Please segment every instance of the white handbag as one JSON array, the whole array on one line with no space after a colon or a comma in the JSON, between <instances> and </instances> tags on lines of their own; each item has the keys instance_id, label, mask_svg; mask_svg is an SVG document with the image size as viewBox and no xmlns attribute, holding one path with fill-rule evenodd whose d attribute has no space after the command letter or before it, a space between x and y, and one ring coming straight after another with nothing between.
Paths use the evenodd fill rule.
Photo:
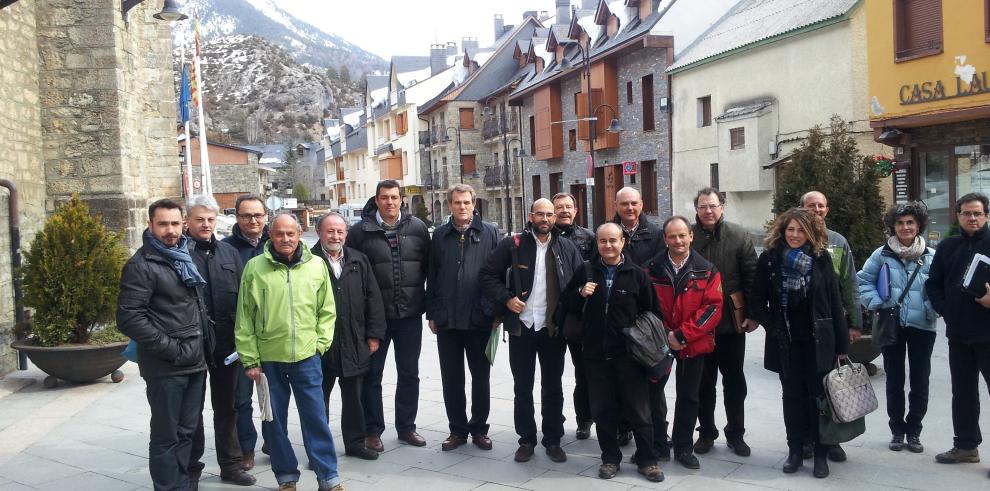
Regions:
<instances>
[{"instance_id":1,"label":"white handbag","mask_svg":"<svg viewBox=\"0 0 990 491\"><path fill-rule=\"evenodd\" d=\"M853 363L843 359L844 363L838 361L836 368L827 374L823 379L826 398L831 408L832 420L838 423L848 423L859 419L872 412L878 408L878 401L874 391L867 371L863 364Z\"/></svg>"}]
</instances>

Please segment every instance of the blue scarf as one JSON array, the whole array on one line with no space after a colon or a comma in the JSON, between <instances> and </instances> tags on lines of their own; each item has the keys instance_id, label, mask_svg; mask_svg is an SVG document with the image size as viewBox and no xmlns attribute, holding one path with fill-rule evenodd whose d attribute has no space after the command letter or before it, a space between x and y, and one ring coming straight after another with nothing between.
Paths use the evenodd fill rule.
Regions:
<instances>
[{"instance_id":1,"label":"blue scarf","mask_svg":"<svg viewBox=\"0 0 990 491\"><path fill-rule=\"evenodd\" d=\"M783 254L783 261L781 269L782 278L781 304L785 321L789 326L789 318L786 314L790 298L792 294L802 298L806 297L811 278L813 259L807 252L811 250L807 244L800 248L787 250Z\"/></svg>"},{"instance_id":2,"label":"blue scarf","mask_svg":"<svg viewBox=\"0 0 990 491\"><path fill-rule=\"evenodd\" d=\"M149 243L168 260L171 262L185 284L190 287L206 285L206 281L199 272L188 250L189 242L187 236L181 236L176 246L172 247L167 247L152 235L150 230L146 229L144 233L145 240Z\"/></svg>"}]
</instances>

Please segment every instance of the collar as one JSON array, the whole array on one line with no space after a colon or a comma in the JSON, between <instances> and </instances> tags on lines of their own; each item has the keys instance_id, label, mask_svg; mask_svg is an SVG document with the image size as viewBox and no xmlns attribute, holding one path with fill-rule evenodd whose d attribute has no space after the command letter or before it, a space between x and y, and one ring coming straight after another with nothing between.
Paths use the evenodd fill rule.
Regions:
<instances>
[{"instance_id":1,"label":"collar","mask_svg":"<svg viewBox=\"0 0 990 491\"><path fill-rule=\"evenodd\" d=\"M720 236L721 229L725 220L724 215L715 223L713 229L709 230L702 225L700 218L696 213L696 223L699 230L703 232L711 235L717 238Z\"/></svg>"},{"instance_id":2,"label":"collar","mask_svg":"<svg viewBox=\"0 0 990 491\"><path fill-rule=\"evenodd\" d=\"M402 213L401 211L394 224L387 224L380 213L380 211L376 210L375 215L376 220L379 226L386 225L390 227L394 227L398 225L402 218Z\"/></svg>"},{"instance_id":3,"label":"collar","mask_svg":"<svg viewBox=\"0 0 990 491\"><path fill-rule=\"evenodd\" d=\"M209 240L203 241L191 236L188 237L194 242L195 249L200 250L211 252L215 250L216 246L216 240L215 236L211 235Z\"/></svg>"},{"instance_id":4,"label":"collar","mask_svg":"<svg viewBox=\"0 0 990 491\"><path fill-rule=\"evenodd\" d=\"M536 243L537 247L548 247L553 237L552 233L548 234L548 238L546 242L541 242L537 235L533 232L531 230L531 235L532 235Z\"/></svg>"},{"instance_id":5,"label":"collar","mask_svg":"<svg viewBox=\"0 0 990 491\"><path fill-rule=\"evenodd\" d=\"M331 261L341 263L343 262L345 255L345 249L343 246L340 251L340 259L334 259L331 253L325 248L323 246L322 242L319 242L321 250L328 261Z\"/></svg>"},{"instance_id":6,"label":"collar","mask_svg":"<svg viewBox=\"0 0 990 491\"><path fill-rule=\"evenodd\" d=\"M690 248L682 261L678 262L675 261L670 254L668 248L667 255L667 259L673 267L676 274L677 273L684 268L687 264L691 257L691 253Z\"/></svg>"},{"instance_id":7,"label":"collar","mask_svg":"<svg viewBox=\"0 0 990 491\"><path fill-rule=\"evenodd\" d=\"M973 235L968 235L964 232L961 232L961 235L965 238L969 240L981 239L987 234L988 230L988 225L984 225L981 229L977 230Z\"/></svg>"},{"instance_id":8,"label":"collar","mask_svg":"<svg viewBox=\"0 0 990 491\"><path fill-rule=\"evenodd\" d=\"M269 251L276 262L281 263L289 267L293 266L301 262L303 254L302 251L303 247L301 243L296 245L297 246L291 257L284 256L275 249L274 245L270 242L268 242Z\"/></svg>"}]
</instances>

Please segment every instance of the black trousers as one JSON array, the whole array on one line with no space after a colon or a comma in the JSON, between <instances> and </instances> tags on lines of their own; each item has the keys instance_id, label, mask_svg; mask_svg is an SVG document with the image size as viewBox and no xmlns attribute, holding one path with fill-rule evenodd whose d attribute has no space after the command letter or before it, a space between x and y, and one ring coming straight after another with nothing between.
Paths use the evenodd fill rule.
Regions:
<instances>
[{"instance_id":1,"label":"black trousers","mask_svg":"<svg viewBox=\"0 0 990 491\"><path fill-rule=\"evenodd\" d=\"M671 438L673 448L677 451L684 451L693 448L693 436L699 408L699 389L704 368L705 358L703 357L677 358L675 367L676 385L676 395L674 417ZM664 402L663 414L658 414L660 409L658 403L654 405L653 419L655 436L657 422L665 422L666 416L666 406ZM669 376L659 382L659 398L663 398L663 391Z\"/></svg>"},{"instance_id":2,"label":"black trousers","mask_svg":"<svg viewBox=\"0 0 990 491\"><path fill-rule=\"evenodd\" d=\"M484 330L439 330L437 334L438 353L442 383L444 403L451 434L466 437L470 435L487 435L489 430L488 419L490 411L490 365L484 352L492 331L484 328ZM471 376L471 419L466 417L465 370L464 365L465 357Z\"/></svg>"},{"instance_id":3,"label":"black trousers","mask_svg":"<svg viewBox=\"0 0 990 491\"><path fill-rule=\"evenodd\" d=\"M979 377L981 373L985 382L990 386L990 343L960 343L949 340L949 364L952 387L952 414L954 434L954 447L965 450L976 449L982 441L981 431L979 425L980 404L979 397Z\"/></svg>"},{"instance_id":4,"label":"black trousers","mask_svg":"<svg viewBox=\"0 0 990 491\"><path fill-rule=\"evenodd\" d=\"M537 331L523 326L520 336L509 336L509 356L510 366L514 381L514 423L520 444L537 445L537 430L533 394L537 357L540 363L543 446L560 445L560 440L564 433L564 427L562 379L566 346L562 333L550 338L547 328Z\"/></svg>"},{"instance_id":5,"label":"black trousers","mask_svg":"<svg viewBox=\"0 0 990 491\"><path fill-rule=\"evenodd\" d=\"M342 410L341 415L341 425L342 435L345 451L358 451L365 447L366 426L362 401L362 393L364 374L339 378L341 403ZM326 418L329 423L329 403L331 394L338 378L331 375L326 367L326 358L324 358L324 374L322 387L324 400L326 408Z\"/></svg>"},{"instance_id":6,"label":"black trousers","mask_svg":"<svg viewBox=\"0 0 990 491\"><path fill-rule=\"evenodd\" d=\"M637 448L634 459L638 466L647 466L656 464L657 458L654 448L653 435L653 427L649 405L648 380L642 368L628 356L624 356L607 360L589 359L584 360L587 370L591 409L601 450L602 463L619 464L622 460L622 453L618 443L617 434L618 421L621 415L632 429Z\"/></svg>"},{"instance_id":7,"label":"black trousers","mask_svg":"<svg viewBox=\"0 0 990 491\"><path fill-rule=\"evenodd\" d=\"M146 378L146 393L151 411L149 454L149 469L155 491L185 491L189 484L189 466L193 437L196 430L198 420L202 413L203 390L206 371L192 373L194 374Z\"/></svg>"},{"instance_id":8,"label":"black trousers","mask_svg":"<svg viewBox=\"0 0 990 491\"><path fill-rule=\"evenodd\" d=\"M700 436L714 439L718 438L719 433L715 421L717 381L720 372L722 376L723 401L727 422L725 429L726 438L741 438L745 432L745 400L747 393L747 386L744 371L744 362L746 334L741 333L716 334L715 350L705 356L705 360L699 395L700 399L700 406L698 418Z\"/></svg>"},{"instance_id":9,"label":"black trousers","mask_svg":"<svg viewBox=\"0 0 990 491\"><path fill-rule=\"evenodd\" d=\"M235 401L239 376L242 369L241 363L236 362L228 366L223 364L223 357L214 357L214 366L208 366L208 372L211 404L213 415L214 438L218 464L223 473L229 473L241 469L243 457L237 431L237 413L235 407ZM205 451L204 411L206 386L204 382L201 395L198 422L193 439L189 467L190 473L200 473L206 465L200 461Z\"/></svg>"},{"instance_id":10,"label":"black trousers","mask_svg":"<svg viewBox=\"0 0 990 491\"><path fill-rule=\"evenodd\" d=\"M567 342L567 347L570 353L572 364L574 368L575 387L573 393L573 402L575 410L576 421L580 424L582 423L591 422L593 418L589 398L589 389L587 379L586 367L584 357L582 353L582 347L581 342Z\"/></svg>"},{"instance_id":11,"label":"black trousers","mask_svg":"<svg viewBox=\"0 0 990 491\"><path fill-rule=\"evenodd\" d=\"M886 382L886 399L890 430L894 434L919 436L922 430L922 421L927 411L929 398L929 379L931 371L931 357L936 337L936 332L909 327L902 327L898 329L896 344L883 348L884 369L887 375ZM910 390L908 398L908 412L905 418L905 356L910 367Z\"/></svg>"},{"instance_id":12,"label":"black trousers","mask_svg":"<svg viewBox=\"0 0 990 491\"><path fill-rule=\"evenodd\" d=\"M395 399L395 425L397 432L402 433L417 431L415 422L418 409L419 387L418 365L421 349L423 325L420 317L387 320L386 336L380 341L379 349L371 356L371 367L365 379L362 395L366 424L366 433L370 436L380 436L385 430L384 412L382 394L382 380L390 344L394 341L395 347L394 354L397 376Z\"/></svg>"},{"instance_id":13,"label":"black trousers","mask_svg":"<svg viewBox=\"0 0 990 491\"><path fill-rule=\"evenodd\" d=\"M788 368L779 375L782 387L783 415L788 447L791 452L800 452L805 442L814 443L816 455L825 455L827 447L819 443L817 399L824 394L823 378L825 373L818 373L814 338L792 338L788 352Z\"/></svg>"}]
</instances>

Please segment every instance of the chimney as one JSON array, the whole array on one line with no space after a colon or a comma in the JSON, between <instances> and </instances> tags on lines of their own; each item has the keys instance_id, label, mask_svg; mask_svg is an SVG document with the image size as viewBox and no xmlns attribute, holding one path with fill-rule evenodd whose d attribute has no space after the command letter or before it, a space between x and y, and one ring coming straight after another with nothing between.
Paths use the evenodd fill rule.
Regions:
<instances>
[{"instance_id":1,"label":"chimney","mask_svg":"<svg viewBox=\"0 0 990 491\"><path fill-rule=\"evenodd\" d=\"M530 10L532 11L524 11L522 15L523 19L530 17L535 18L533 19L538 19L538 12L534 10Z\"/></svg>"},{"instance_id":2,"label":"chimney","mask_svg":"<svg viewBox=\"0 0 990 491\"><path fill-rule=\"evenodd\" d=\"M503 33L512 31L514 29L515 25L506 25L505 27L504 25Z\"/></svg>"},{"instance_id":3,"label":"chimney","mask_svg":"<svg viewBox=\"0 0 990 491\"><path fill-rule=\"evenodd\" d=\"M497 40L502 36L505 30L505 26L504 22L503 15L499 14L494 14L494 39Z\"/></svg>"},{"instance_id":4,"label":"chimney","mask_svg":"<svg viewBox=\"0 0 990 491\"><path fill-rule=\"evenodd\" d=\"M458 51L457 46L455 42L449 41L446 45L446 55L449 56L453 56L458 54Z\"/></svg>"},{"instance_id":5,"label":"chimney","mask_svg":"<svg viewBox=\"0 0 990 491\"><path fill-rule=\"evenodd\" d=\"M547 21L550 17L548 13L548 11L540 11L539 14L539 19L542 23L543 22Z\"/></svg>"},{"instance_id":6,"label":"chimney","mask_svg":"<svg viewBox=\"0 0 990 491\"><path fill-rule=\"evenodd\" d=\"M477 51L479 47L479 43L477 37L462 37L461 45L463 50L466 50L472 53Z\"/></svg>"},{"instance_id":7,"label":"chimney","mask_svg":"<svg viewBox=\"0 0 990 491\"><path fill-rule=\"evenodd\" d=\"M446 46L443 44L432 44L430 50L430 60L431 76L441 72L447 68L446 62L447 54Z\"/></svg>"},{"instance_id":8,"label":"chimney","mask_svg":"<svg viewBox=\"0 0 990 491\"><path fill-rule=\"evenodd\" d=\"M562 25L566 25L570 24L570 0L555 0L556 10L556 15L555 24Z\"/></svg>"}]
</instances>

